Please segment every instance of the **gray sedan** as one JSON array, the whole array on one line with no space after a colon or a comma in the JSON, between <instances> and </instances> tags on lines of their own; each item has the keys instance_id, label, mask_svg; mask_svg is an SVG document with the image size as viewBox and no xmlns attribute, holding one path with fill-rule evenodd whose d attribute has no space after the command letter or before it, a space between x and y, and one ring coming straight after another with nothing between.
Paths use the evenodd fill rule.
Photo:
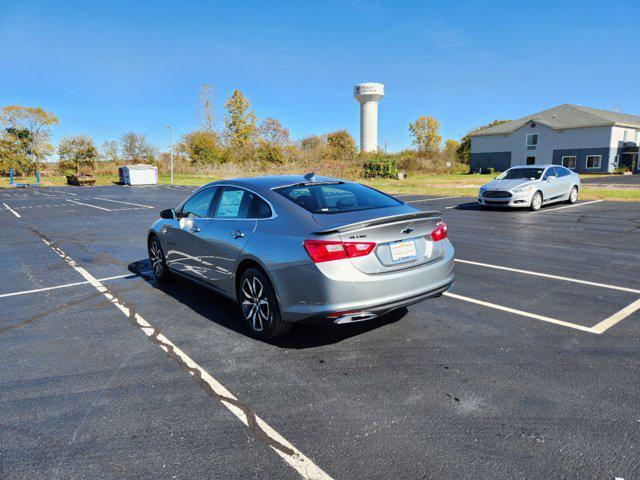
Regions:
<instances>
[{"instance_id":1,"label":"gray sedan","mask_svg":"<svg viewBox=\"0 0 640 480\"><path fill-rule=\"evenodd\" d=\"M514 207L528 207L534 210L538 210L544 205L556 202L565 201L572 204L577 201L580 185L580 179L578 174L562 166L554 165L541 165L539 166L521 166L513 167L503 173L491 182L481 187L478 196L478 204L485 206Z\"/></svg>"},{"instance_id":2,"label":"gray sedan","mask_svg":"<svg viewBox=\"0 0 640 480\"><path fill-rule=\"evenodd\" d=\"M438 212L421 211L386 194L357 183L310 174L305 176L272 176L214 182L200 188L175 209L164 210L148 232L148 253L155 274L160 281L179 276L204 286L239 303L244 321L254 335L261 338L270 338L287 332L293 323L302 320L322 323L341 324L371 319L395 309L437 296L449 289L453 281L453 248L447 237L447 228Z\"/></svg>"}]
</instances>

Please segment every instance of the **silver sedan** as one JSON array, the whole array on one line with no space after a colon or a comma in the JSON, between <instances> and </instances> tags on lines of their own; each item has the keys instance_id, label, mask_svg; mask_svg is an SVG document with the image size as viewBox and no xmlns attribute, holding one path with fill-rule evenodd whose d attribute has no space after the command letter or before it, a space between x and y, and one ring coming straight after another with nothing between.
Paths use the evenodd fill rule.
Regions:
<instances>
[{"instance_id":1,"label":"silver sedan","mask_svg":"<svg viewBox=\"0 0 640 480\"><path fill-rule=\"evenodd\" d=\"M580 187L580 179L578 174L562 166L554 165L540 165L538 166L521 166L513 167L504 172L493 181L481 187L478 196L478 204L485 206L508 207L528 207L535 211L540 209L544 205L556 202L565 201L572 204L577 201Z\"/></svg>"},{"instance_id":2,"label":"silver sedan","mask_svg":"<svg viewBox=\"0 0 640 480\"><path fill-rule=\"evenodd\" d=\"M339 324L368 320L398 308L441 295L453 282L453 248L447 237L447 228L438 212L421 211L386 194L357 183L310 174L305 176L270 176L214 182L200 188L175 209L164 210L148 232L148 253L155 274L160 281L179 276L206 287L239 303L244 321L254 335L261 338L270 338L288 332L293 322L304 321Z\"/></svg>"}]
</instances>

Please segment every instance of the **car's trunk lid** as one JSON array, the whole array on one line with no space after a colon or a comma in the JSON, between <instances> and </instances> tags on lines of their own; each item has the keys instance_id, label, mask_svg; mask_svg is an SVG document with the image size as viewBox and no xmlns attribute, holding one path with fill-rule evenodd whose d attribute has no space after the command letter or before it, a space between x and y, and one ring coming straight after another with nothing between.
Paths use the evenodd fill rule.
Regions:
<instances>
[{"instance_id":1,"label":"car's trunk lid","mask_svg":"<svg viewBox=\"0 0 640 480\"><path fill-rule=\"evenodd\" d=\"M405 207L378 209L327 215L314 215L314 219L321 227L315 234L321 236L338 236L343 242L375 242L376 246L373 252L366 256L349 258L353 265L364 273L371 274L381 273L413 267L430 261L442 254L441 242L433 242L430 234L441 220L440 212L409 209Z\"/></svg>"}]
</instances>

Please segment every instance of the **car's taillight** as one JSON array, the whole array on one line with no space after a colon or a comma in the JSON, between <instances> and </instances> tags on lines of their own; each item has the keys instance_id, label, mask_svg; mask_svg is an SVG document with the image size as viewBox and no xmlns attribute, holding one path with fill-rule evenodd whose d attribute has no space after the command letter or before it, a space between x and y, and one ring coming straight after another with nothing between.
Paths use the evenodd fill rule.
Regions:
<instances>
[{"instance_id":1,"label":"car's taillight","mask_svg":"<svg viewBox=\"0 0 640 480\"><path fill-rule=\"evenodd\" d=\"M437 226L430 234L433 241L439 241L443 240L447 238L447 226L444 222L440 222Z\"/></svg>"},{"instance_id":2,"label":"car's taillight","mask_svg":"<svg viewBox=\"0 0 640 480\"><path fill-rule=\"evenodd\" d=\"M359 257L368 255L375 248L376 244L372 242L347 242L333 241L311 240L306 240L303 245L313 261L317 263L341 259Z\"/></svg>"}]
</instances>

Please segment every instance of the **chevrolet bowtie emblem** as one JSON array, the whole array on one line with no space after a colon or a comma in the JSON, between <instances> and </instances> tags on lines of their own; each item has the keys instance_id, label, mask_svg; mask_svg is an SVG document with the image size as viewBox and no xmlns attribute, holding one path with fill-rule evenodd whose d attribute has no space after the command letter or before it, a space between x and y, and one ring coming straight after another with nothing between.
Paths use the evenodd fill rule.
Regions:
<instances>
[{"instance_id":1,"label":"chevrolet bowtie emblem","mask_svg":"<svg viewBox=\"0 0 640 480\"><path fill-rule=\"evenodd\" d=\"M401 231L402 234L408 234L410 233L415 229L411 228L407 228Z\"/></svg>"}]
</instances>

